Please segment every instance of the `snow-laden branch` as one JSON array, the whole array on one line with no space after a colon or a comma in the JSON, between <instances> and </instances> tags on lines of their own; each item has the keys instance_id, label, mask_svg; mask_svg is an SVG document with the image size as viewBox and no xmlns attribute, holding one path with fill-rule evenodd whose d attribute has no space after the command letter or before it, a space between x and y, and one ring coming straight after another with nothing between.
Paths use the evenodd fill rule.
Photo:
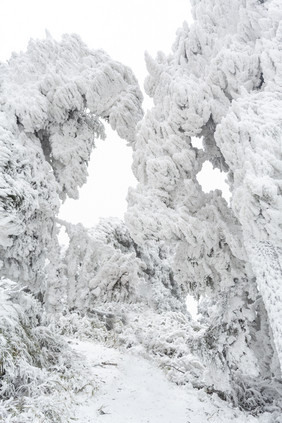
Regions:
<instances>
[{"instance_id":1,"label":"snow-laden branch","mask_svg":"<svg viewBox=\"0 0 282 423\"><path fill-rule=\"evenodd\" d=\"M21 278L42 287L46 268L58 254L57 248L55 219L60 203L59 198L64 199L68 196L78 199L78 188L87 181L87 167L95 138L104 136L104 129L100 119L106 119L120 136L132 143L135 138L135 126L142 116L142 95L137 82L131 70L125 66L113 60L102 50L89 50L77 35L65 35L60 43L48 37L44 40L30 41L26 52L12 55L9 61L0 65L0 232L1 264L3 273L14 279Z\"/></svg>"}]
</instances>

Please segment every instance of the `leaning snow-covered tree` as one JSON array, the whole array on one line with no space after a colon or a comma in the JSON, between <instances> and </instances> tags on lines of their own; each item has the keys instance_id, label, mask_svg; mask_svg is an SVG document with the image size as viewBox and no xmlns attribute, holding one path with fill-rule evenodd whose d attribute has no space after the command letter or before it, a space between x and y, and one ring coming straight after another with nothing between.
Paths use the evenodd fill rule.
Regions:
<instances>
[{"instance_id":1,"label":"leaning snow-covered tree","mask_svg":"<svg viewBox=\"0 0 282 423\"><path fill-rule=\"evenodd\" d=\"M260 1L226 0L192 0L192 10L195 22L189 29L186 23L179 30L172 54L166 56L160 52L155 60L147 56L148 77L145 84L146 91L154 99L154 106L139 125L134 150L134 172L139 181L138 188L130 191L127 223L135 240L141 244L152 240L166 240L172 251L175 276L188 292L201 299L201 312L207 329L197 346L206 362L211 364L205 382L212 391L216 390L248 409L255 409L280 397L277 391L281 375L282 349L281 221L282 157L281 151L282 121L279 111L282 106L281 6L277 0ZM215 167L226 173L232 197L230 207L219 191L204 193L196 177L207 159ZM192 138L201 138L203 148L195 148Z\"/></svg>"},{"instance_id":2,"label":"leaning snow-covered tree","mask_svg":"<svg viewBox=\"0 0 282 423\"><path fill-rule=\"evenodd\" d=\"M180 288L174 280L170 264L166 256L166 249L160 244L151 244L149 249L144 250L134 242L125 224L117 218L101 219L98 225L91 229L84 228L81 224L75 225L66 222L58 221L64 226L69 238L68 248L63 252L61 266L62 271L61 280L65 280L65 304L68 309L76 309L84 313L90 312L96 307L111 303L122 304L142 303L151 309L160 311L185 309L185 300Z\"/></svg>"},{"instance_id":3,"label":"leaning snow-covered tree","mask_svg":"<svg viewBox=\"0 0 282 423\"><path fill-rule=\"evenodd\" d=\"M119 63L114 61L102 50L89 50L77 36L65 35L60 43L48 37L42 41L31 41L26 53L14 54L8 62L0 65L0 167L1 173L0 202L0 254L1 274L14 280L21 280L36 292L44 292L48 288L44 285L57 278L54 262L58 256L55 217L58 212L60 200L67 197L78 198L78 188L87 181L87 166L94 143L95 137L104 137L104 129L100 119L106 119L119 135L130 143L134 141L135 125L142 116L141 102L142 96L135 78L130 69ZM45 278L46 271L50 276ZM49 289L49 300L52 300Z\"/></svg>"}]
</instances>

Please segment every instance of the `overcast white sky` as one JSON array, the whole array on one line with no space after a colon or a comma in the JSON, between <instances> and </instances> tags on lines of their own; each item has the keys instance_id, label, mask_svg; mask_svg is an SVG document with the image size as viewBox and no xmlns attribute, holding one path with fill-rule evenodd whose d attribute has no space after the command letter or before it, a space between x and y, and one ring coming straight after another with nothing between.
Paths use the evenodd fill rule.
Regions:
<instances>
[{"instance_id":1,"label":"overcast white sky","mask_svg":"<svg viewBox=\"0 0 282 423\"><path fill-rule=\"evenodd\" d=\"M177 28L182 25L183 20L191 22L190 7L189 0L75 0L3 0L1 5L0 48L0 60L5 62L10 56L12 51L25 50L29 38L45 38L45 28L58 40L63 33L77 33L90 48L103 48L112 58L130 66L137 77L142 88L146 72L144 61L144 51L147 50L153 57L158 50L169 52L174 41ZM62 208L61 217L74 223L81 222L87 226L92 226L97 222L99 217L115 216L122 217L126 207L126 195L128 187L134 185L135 181L131 171L131 149L111 131L107 130L107 141L97 141L97 148L93 151L89 171L89 178L87 183L80 191L80 199L76 201L68 199Z\"/></svg>"}]
</instances>

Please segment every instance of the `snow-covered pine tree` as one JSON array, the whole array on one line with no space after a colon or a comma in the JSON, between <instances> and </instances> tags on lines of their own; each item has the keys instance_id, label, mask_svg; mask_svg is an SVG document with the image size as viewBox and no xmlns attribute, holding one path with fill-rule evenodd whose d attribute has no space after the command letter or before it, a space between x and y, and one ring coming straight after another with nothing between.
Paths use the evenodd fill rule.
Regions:
<instances>
[{"instance_id":1,"label":"snow-covered pine tree","mask_svg":"<svg viewBox=\"0 0 282 423\"><path fill-rule=\"evenodd\" d=\"M281 82L279 42L281 43L281 12L277 1L246 1L194 0L192 4L195 22L189 29L186 23L179 31L171 55L159 53L155 61L147 56L148 77L145 86L147 93L154 99L154 106L139 125L134 150L134 172L139 181L138 187L129 193L129 207L126 221L135 240L140 243L153 239L165 241L170 245L173 255L175 276L185 289L201 300L201 309L206 330L197 347L207 364L212 363L204 381L212 393L215 389L247 409L258 409L278 398L276 381L281 375L276 352L281 350L281 330L282 326L280 285L281 244L281 120L277 111L281 105ZM205 195L196 178L205 160L209 160L214 166L227 173L232 196L230 208L218 190ZM193 147L193 137L202 138L203 149Z\"/></svg>"},{"instance_id":2,"label":"snow-covered pine tree","mask_svg":"<svg viewBox=\"0 0 282 423\"><path fill-rule=\"evenodd\" d=\"M77 35L65 35L60 43L49 37L42 41L30 41L27 52L13 55L9 62L0 64L0 176L1 180L0 225L0 260L1 274L27 284L35 292L48 290L49 302L56 302L47 286L61 276L56 274L54 261L59 255L55 217L58 212L60 200L68 196L77 199L78 189L87 179L87 166L94 143L95 137L104 137L104 130L100 119L106 119L120 136L130 142L134 141L135 125L142 116L141 102L142 96L135 78L130 69L119 63L114 61L102 50L89 50ZM50 271L50 277L46 279L44 275Z\"/></svg>"}]
</instances>

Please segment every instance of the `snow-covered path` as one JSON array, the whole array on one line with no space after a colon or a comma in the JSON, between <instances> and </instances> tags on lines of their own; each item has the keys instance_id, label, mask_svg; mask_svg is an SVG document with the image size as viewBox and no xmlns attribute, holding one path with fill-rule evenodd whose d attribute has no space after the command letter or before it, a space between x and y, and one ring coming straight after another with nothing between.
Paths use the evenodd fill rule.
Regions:
<instances>
[{"instance_id":1,"label":"snow-covered path","mask_svg":"<svg viewBox=\"0 0 282 423\"><path fill-rule=\"evenodd\" d=\"M103 385L93 400L79 408L77 417L81 416L83 422L124 423L145 423L149 422L160 423L187 423L187 417L186 413L187 403L185 396L185 392L175 386L166 379L161 370L153 366L146 360L142 358L127 354L123 355L116 350L111 349L98 345L80 342L75 348L85 354L91 362L94 374L100 377ZM101 366L100 363L108 363Z\"/></svg>"},{"instance_id":2,"label":"snow-covered path","mask_svg":"<svg viewBox=\"0 0 282 423\"><path fill-rule=\"evenodd\" d=\"M86 360L91 367L95 378L99 383L100 387L91 399L82 398L82 403L76 409L75 420L80 423L197 423L214 422L250 423L259 422L258 418L246 417L243 413L233 410L217 399L212 399L205 394L186 387L181 387L169 382L161 370L143 358L90 342L74 341L73 348L84 356Z\"/></svg>"}]
</instances>

